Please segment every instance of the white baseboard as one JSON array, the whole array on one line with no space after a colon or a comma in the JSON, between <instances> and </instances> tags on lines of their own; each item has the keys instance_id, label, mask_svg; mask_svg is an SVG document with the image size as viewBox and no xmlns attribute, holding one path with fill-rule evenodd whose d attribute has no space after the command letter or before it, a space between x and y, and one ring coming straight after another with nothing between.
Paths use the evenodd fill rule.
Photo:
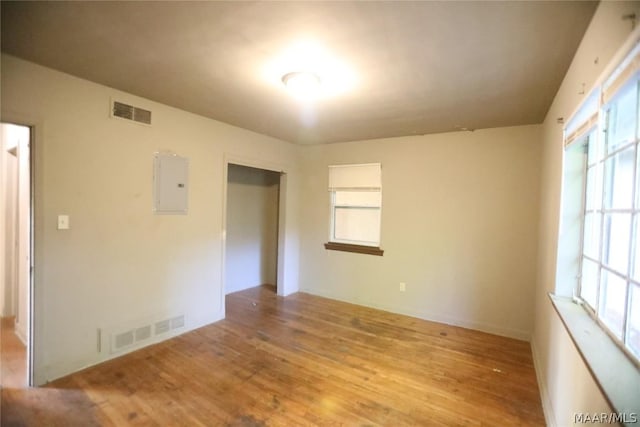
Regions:
<instances>
[{"instance_id":1,"label":"white baseboard","mask_svg":"<svg viewBox=\"0 0 640 427\"><path fill-rule=\"evenodd\" d=\"M201 317L192 318L186 327L172 332L168 332L157 339L153 339L140 345L112 354L107 351L101 354L94 353L86 356L86 357L73 360L67 360L46 365L40 369L34 369L34 382L36 386L40 386L52 381L99 364L125 355L159 343L192 331L199 328L216 322L224 318L224 312L220 311L205 318Z\"/></svg>"},{"instance_id":2,"label":"white baseboard","mask_svg":"<svg viewBox=\"0 0 640 427\"><path fill-rule=\"evenodd\" d=\"M380 304L368 301L352 300L343 297L329 292L305 289L299 291L327 298L345 302L369 307L390 312L418 318L424 320L475 330L492 334L516 339L524 341L530 341L532 335L529 331L507 328L497 325L490 324L483 322L471 321L464 319L459 319L434 313L410 310L385 304Z\"/></svg>"},{"instance_id":3,"label":"white baseboard","mask_svg":"<svg viewBox=\"0 0 640 427\"><path fill-rule=\"evenodd\" d=\"M548 427L557 427L557 424L555 420L555 415L553 409L546 382L544 379L541 368L541 364L538 351L534 339L530 341L532 354L538 385L540 392L542 405L546 423Z\"/></svg>"}]
</instances>

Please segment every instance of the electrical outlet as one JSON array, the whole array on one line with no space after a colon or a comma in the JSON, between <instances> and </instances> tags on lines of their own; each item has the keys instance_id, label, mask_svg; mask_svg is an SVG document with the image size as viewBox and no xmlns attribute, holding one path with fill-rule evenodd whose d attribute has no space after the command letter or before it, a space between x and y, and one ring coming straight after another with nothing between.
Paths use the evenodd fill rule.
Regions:
<instances>
[{"instance_id":1,"label":"electrical outlet","mask_svg":"<svg viewBox=\"0 0 640 427\"><path fill-rule=\"evenodd\" d=\"M404 282L400 282L399 285L399 289L401 292L405 292L406 290L406 283Z\"/></svg>"}]
</instances>

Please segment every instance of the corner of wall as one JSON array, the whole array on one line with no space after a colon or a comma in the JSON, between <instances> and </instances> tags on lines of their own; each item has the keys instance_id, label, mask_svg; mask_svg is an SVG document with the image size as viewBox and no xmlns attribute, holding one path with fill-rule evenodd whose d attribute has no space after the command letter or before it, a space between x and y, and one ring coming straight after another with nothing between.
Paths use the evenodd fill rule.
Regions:
<instances>
[{"instance_id":1,"label":"corner of wall","mask_svg":"<svg viewBox=\"0 0 640 427\"><path fill-rule=\"evenodd\" d=\"M539 389L541 396L541 401L546 423L548 427L556 427L557 425L552 403L546 381L542 375L543 370L542 367L542 362L540 358L536 342L535 333L532 337L530 342L535 371Z\"/></svg>"}]
</instances>

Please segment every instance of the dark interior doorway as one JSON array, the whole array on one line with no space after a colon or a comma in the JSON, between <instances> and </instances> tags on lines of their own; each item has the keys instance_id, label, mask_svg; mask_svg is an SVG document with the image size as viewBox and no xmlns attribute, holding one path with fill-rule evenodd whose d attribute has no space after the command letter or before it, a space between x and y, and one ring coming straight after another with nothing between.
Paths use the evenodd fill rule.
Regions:
<instances>
[{"instance_id":1,"label":"dark interior doorway","mask_svg":"<svg viewBox=\"0 0 640 427\"><path fill-rule=\"evenodd\" d=\"M228 164L227 191L225 281L225 294L231 293L257 286L268 285L276 292L277 286L278 242L278 232L280 185L280 173L267 170L233 164Z\"/></svg>"}]
</instances>

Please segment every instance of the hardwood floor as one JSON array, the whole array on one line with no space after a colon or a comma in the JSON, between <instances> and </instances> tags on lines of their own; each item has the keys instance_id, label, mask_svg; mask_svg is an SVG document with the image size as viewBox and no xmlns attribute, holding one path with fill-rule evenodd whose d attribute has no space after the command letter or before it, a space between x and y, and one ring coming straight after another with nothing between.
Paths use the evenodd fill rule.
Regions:
<instances>
[{"instance_id":1,"label":"hardwood floor","mask_svg":"<svg viewBox=\"0 0 640 427\"><path fill-rule=\"evenodd\" d=\"M124 426L128 425L177 426L352 426L377 425L400 426L434 425L451 426L541 426L544 421L529 343L394 314L299 293L282 299L269 288L261 287L227 295L227 319L58 380L43 388L3 390L2 425L29 426Z\"/></svg>"},{"instance_id":2,"label":"hardwood floor","mask_svg":"<svg viewBox=\"0 0 640 427\"><path fill-rule=\"evenodd\" d=\"M1 318L0 327L0 384L2 387L17 388L24 388L27 384L27 364L26 347L14 333L15 321L14 317Z\"/></svg>"}]
</instances>

